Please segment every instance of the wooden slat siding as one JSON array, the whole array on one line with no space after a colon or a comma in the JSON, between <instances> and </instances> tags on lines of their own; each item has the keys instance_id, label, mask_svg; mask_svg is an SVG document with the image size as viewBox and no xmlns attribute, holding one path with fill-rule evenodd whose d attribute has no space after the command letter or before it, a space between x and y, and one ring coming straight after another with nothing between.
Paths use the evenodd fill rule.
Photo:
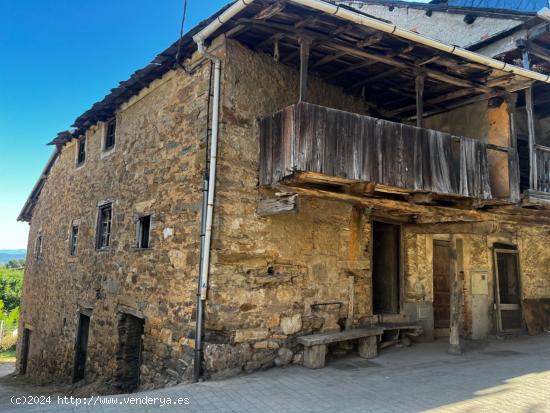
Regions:
<instances>
[{"instance_id":1,"label":"wooden slat siding","mask_svg":"<svg viewBox=\"0 0 550 413\"><path fill-rule=\"evenodd\" d=\"M406 189L487 199L491 198L487 157L488 148L482 141L466 138L458 138L446 133L414 127L301 102L262 120L260 132L269 136L261 136L261 144L268 146L261 151L262 162L267 164L261 166L261 182L267 185L279 182L294 171L313 172L360 181L369 182ZM550 192L550 178L546 186ZM269 165L270 147L272 164ZM550 153L547 165L550 169ZM519 164L512 159L511 164Z\"/></svg>"},{"instance_id":2,"label":"wooden slat siding","mask_svg":"<svg viewBox=\"0 0 550 413\"><path fill-rule=\"evenodd\" d=\"M536 157L537 177L536 186L535 190L543 192L550 192L550 152L536 148Z\"/></svg>"},{"instance_id":3,"label":"wooden slat siding","mask_svg":"<svg viewBox=\"0 0 550 413\"><path fill-rule=\"evenodd\" d=\"M271 117L260 119L260 185L271 185L273 176L272 167L272 121Z\"/></svg>"},{"instance_id":4,"label":"wooden slat siding","mask_svg":"<svg viewBox=\"0 0 550 413\"><path fill-rule=\"evenodd\" d=\"M295 168L296 164L294 142L297 140L295 135L297 131L295 127L296 121L296 111L291 107L287 107L282 111L281 128L282 154L283 165L282 168L283 178L291 174Z\"/></svg>"},{"instance_id":5,"label":"wooden slat siding","mask_svg":"<svg viewBox=\"0 0 550 413\"><path fill-rule=\"evenodd\" d=\"M428 130L424 129L420 129L419 140L419 145L421 148L422 158L421 160L422 164L421 168L422 172L422 190L429 191L433 188L432 184L433 180L432 173L432 165L430 161L433 155L431 151L430 138Z\"/></svg>"},{"instance_id":6,"label":"wooden slat siding","mask_svg":"<svg viewBox=\"0 0 550 413\"><path fill-rule=\"evenodd\" d=\"M272 123L271 127L272 137L272 151L273 155L272 162L272 172L273 174L272 183L276 183L280 181L284 176L283 172L284 166L284 161L282 155L283 146L282 145L282 136L281 138L282 131L281 124L282 116L282 112L278 112L273 115L271 119Z\"/></svg>"}]
</instances>

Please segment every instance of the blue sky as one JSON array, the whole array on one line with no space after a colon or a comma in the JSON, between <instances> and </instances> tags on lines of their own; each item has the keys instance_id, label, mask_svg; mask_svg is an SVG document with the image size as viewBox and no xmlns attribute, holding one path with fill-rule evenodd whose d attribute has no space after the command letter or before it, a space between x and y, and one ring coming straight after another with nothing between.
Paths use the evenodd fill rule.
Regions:
<instances>
[{"instance_id":1,"label":"blue sky","mask_svg":"<svg viewBox=\"0 0 550 413\"><path fill-rule=\"evenodd\" d=\"M79 115L137 69L145 65L157 54L177 39L184 0L0 0L0 55L2 59L0 66L0 249L26 248L28 224L16 222L16 218L51 153L53 148L45 145L60 131L66 130ZM188 0L187 30L226 4L227 0Z\"/></svg>"}]
</instances>

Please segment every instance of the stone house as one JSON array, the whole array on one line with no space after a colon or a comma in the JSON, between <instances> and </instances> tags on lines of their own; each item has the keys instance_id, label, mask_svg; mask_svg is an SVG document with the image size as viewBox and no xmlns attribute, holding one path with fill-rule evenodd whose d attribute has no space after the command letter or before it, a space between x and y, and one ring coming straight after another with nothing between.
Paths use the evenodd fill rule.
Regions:
<instances>
[{"instance_id":1,"label":"stone house","mask_svg":"<svg viewBox=\"0 0 550 413\"><path fill-rule=\"evenodd\" d=\"M536 141L533 89L550 83L548 75L497 60L429 38L343 4L337 5L319 0L239 1L206 20L94 105L51 142L56 148L21 212L20 219L30 222L29 251L22 301L18 356L18 372L67 382L92 383L122 391L160 386L200 378L214 378L304 360L300 337L410 323L422 327L424 340L449 334L450 326L463 337L474 338L542 328L539 314L550 296L549 260L550 216L547 211L550 176L546 147ZM529 155L520 154L517 112L523 103ZM356 345L349 341L328 346L328 354Z\"/></svg>"}]
</instances>

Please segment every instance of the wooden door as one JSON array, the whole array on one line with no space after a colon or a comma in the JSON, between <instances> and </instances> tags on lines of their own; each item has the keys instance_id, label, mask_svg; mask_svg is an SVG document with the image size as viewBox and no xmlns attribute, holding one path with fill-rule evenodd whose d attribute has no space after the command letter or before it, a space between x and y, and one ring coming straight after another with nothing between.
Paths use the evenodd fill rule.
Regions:
<instances>
[{"instance_id":1,"label":"wooden door","mask_svg":"<svg viewBox=\"0 0 550 413\"><path fill-rule=\"evenodd\" d=\"M73 376L73 382L77 382L85 378L85 369L87 354L88 342L90 319L90 317L84 314L80 314L78 326L75 350L75 354Z\"/></svg>"},{"instance_id":2,"label":"wooden door","mask_svg":"<svg viewBox=\"0 0 550 413\"><path fill-rule=\"evenodd\" d=\"M433 286L434 300L433 304L434 324L435 329L450 329L450 243L447 241L434 241L433 246Z\"/></svg>"},{"instance_id":3,"label":"wooden door","mask_svg":"<svg viewBox=\"0 0 550 413\"><path fill-rule=\"evenodd\" d=\"M495 299L497 310L497 327L499 332L510 332L521 331L523 328L523 318L521 304L521 293L519 271L519 259L517 250L513 249L504 249L494 248L495 275Z\"/></svg>"},{"instance_id":4,"label":"wooden door","mask_svg":"<svg viewBox=\"0 0 550 413\"><path fill-rule=\"evenodd\" d=\"M373 310L374 314L392 313L399 313L400 244L400 227L396 225L378 222L373 222L373 274L372 278L373 288Z\"/></svg>"},{"instance_id":5,"label":"wooden door","mask_svg":"<svg viewBox=\"0 0 550 413\"><path fill-rule=\"evenodd\" d=\"M142 345L142 337L144 330L144 320L129 314L122 314L119 326L119 352L117 356L118 362L118 387L124 391L131 391L136 389L139 385L139 377L141 363Z\"/></svg>"},{"instance_id":6,"label":"wooden door","mask_svg":"<svg viewBox=\"0 0 550 413\"><path fill-rule=\"evenodd\" d=\"M30 338L31 332L28 328L24 328L23 333L21 344L22 345L21 352L20 370L19 371L21 375L26 374L27 370L28 362L30 347Z\"/></svg>"}]
</instances>

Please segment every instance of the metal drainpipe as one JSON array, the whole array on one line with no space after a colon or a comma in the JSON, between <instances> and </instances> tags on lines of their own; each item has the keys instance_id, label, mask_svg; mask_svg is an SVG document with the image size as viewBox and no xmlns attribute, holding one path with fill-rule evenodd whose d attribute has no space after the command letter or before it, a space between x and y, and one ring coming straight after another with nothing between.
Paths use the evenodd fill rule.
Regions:
<instances>
[{"instance_id":1,"label":"metal drainpipe","mask_svg":"<svg viewBox=\"0 0 550 413\"><path fill-rule=\"evenodd\" d=\"M212 228L216 175L217 155L217 147L219 131L219 112L220 90L221 60L217 57L206 52L203 39L199 38L195 40L197 44L199 52L208 59L212 61L214 65L214 87L211 126L211 139L210 156L208 178L205 176L203 184L203 197L201 235L201 249L199 271L199 282L196 313L195 352L193 376L193 381L196 382L200 379L203 351L203 340L204 308L207 295L208 283L208 278L210 266L210 252Z\"/></svg>"}]
</instances>

